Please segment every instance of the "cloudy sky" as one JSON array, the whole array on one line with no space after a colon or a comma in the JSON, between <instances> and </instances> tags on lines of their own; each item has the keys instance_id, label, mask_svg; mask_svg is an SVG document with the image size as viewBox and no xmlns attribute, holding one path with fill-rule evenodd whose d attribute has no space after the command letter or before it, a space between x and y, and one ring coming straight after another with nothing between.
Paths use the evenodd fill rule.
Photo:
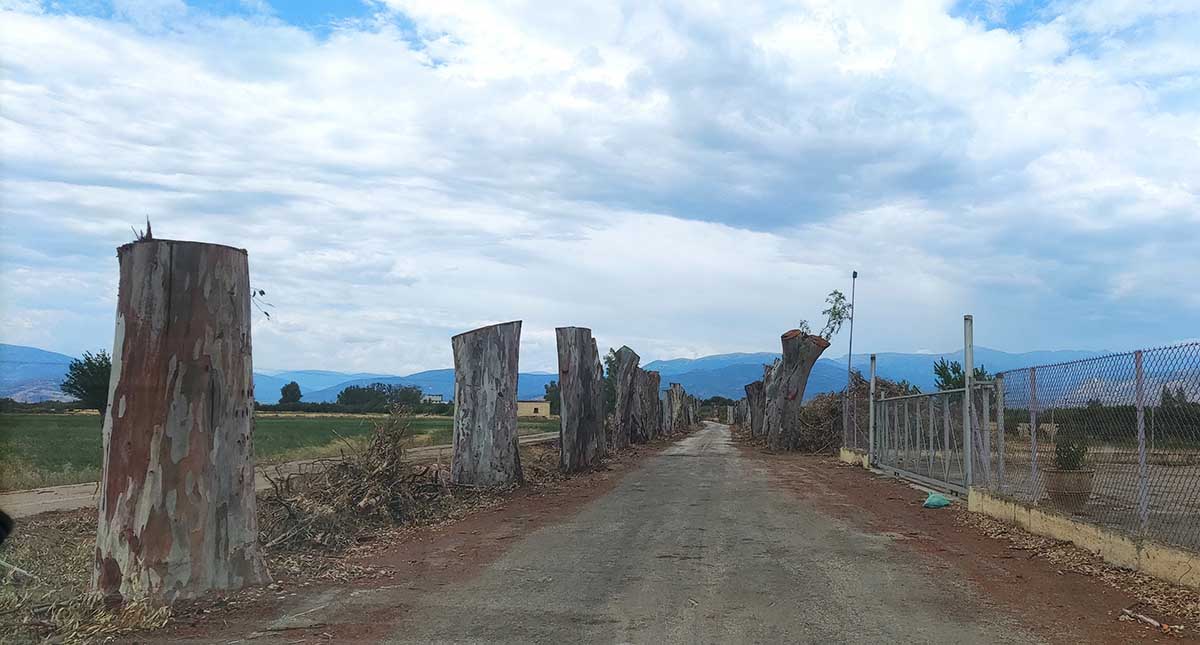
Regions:
<instances>
[{"instance_id":1,"label":"cloudy sky","mask_svg":"<svg viewBox=\"0 0 1200 645\"><path fill-rule=\"evenodd\" d=\"M254 323L256 366L405 372L450 366L450 335L491 322L524 319L522 370L554 370L554 326L590 325L603 346L631 345L646 359L776 349L779 334L802 318L819 319L823 295L859 270L855 351L949 350L961 344L961 314L975 314L977 343L1001 349L1127 349L1200 337L1200 4L1194 0L1043 2L912 0L477 2L471 0L293 1L78 0L0 2L0 340L74 354L111 345L117 269L114 249L149 215L157 236L218 242L249 249L253 286L267 290L274 316ZM845 353L844 331L828 354Z\"/></svg>"}]
</instances>

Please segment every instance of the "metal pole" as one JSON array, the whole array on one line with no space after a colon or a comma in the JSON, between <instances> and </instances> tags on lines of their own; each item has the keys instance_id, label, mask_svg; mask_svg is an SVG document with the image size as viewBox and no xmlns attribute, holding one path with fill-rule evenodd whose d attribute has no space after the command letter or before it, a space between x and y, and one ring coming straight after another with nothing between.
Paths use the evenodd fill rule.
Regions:
<instances>
[{"instance_id":1,"label":"metal pole","mask_svg":"<svg viewBox=\"0 0 1200 645\"><path fill-rule=\"evenodd\" d=\"M1003 374L997 374L995 381L997 406L998 476L997 482L998 486L998 490L1003 491L1005 471L1005 415L1004 382Z\"/></svg>"},{"instance_id":2,"label":"metal pole","mask_svg":"<svg viewBox=\"0 0 1200 645\"><path fill-rule=\"evenodd\" d=\"M934 477L934 469L935 443L934 439L935 435L934 428L934 401L932 395L929 399L928 442L929 451L928 462L928 472L930 477Z\"/></svg>"},{"instance_id":3,"label":"metal pole","mask_svg":"<svg viewBox=\"0 0 1200 645\"><path fill-rule=\"evenodd\" d=\"M943 437L943 461L944 479L948 484L950 481L950 459L951 455L950 440L951 426L950 421L949 394L942 394L940 397L942 401Z\"/></svg>"},{"instance_id":4,"label":"metal pole","mask_svg":"<svg viewBox=\"0 0 1200 645\"><path fill-rule=\"evenodd\" d=\"M852 367L854 320L854 307L857 272L856 270L852 272L852 293L850 313L850 320L849 343L847 363L847 394L843 401L844 422L843 427L855 437L855 447L857 447L856 420L850 421L854 418L853 411L853 388ZM852 422L855 426L853 430L850 429Z\"/></svg>"},{"instance_id":5,"label":"metal pole","mask_svg":"<svg viewBox=\"0 0 1200 645\"><path fill-rule=\"evenodd\" d=\"M1038 413L1036 367L1031 367L1029 371L1030 391L1030 416L1031 456L1032 479L1031 484L1031 493L1034 497L1033 502L1037 503L1040 499L1040 490L1038 486L1038 445L1037 441L1038 429L1037 413Z\"/></svg>"},{"instance_id":6,"label":"metal pole","mask_svg":"<svg viewBox=\"0 0 1200 645\"><path fill-rule=\"evenodd\" d=\"M964 329L964 378L963 409L964 459L964 484L967 489L973 485L973 445L971 427L972 405L971 388L973 380L973 317L965 314L963 319Z\"/></svg>"},{"instance_id":7,"label":"metal pole","mask_svg":"<svg viewBox=\"0 0 1200 645\"><path fill-rule=\"evenodd\" d=\"M1149 510L1149 492L1145 421L1144 412L1145 404L1143 358L1143 354L1140 350L1134 353L1136 390L1137 424L1139 470L1138 477L1138 507L1141 533L1144 537L1148 529Z\"/></svg>"},{"instance_id":8,"label":"metal pole","mask_svg":"<svg viewBox=\"0 0 1200 645\"><path fill-rule=\"evenodd\" d=\"M869 459L876 459L876 409L875 405L876 389L876 355L871 353L870 358L869 410L868 447Z\"/></svg>"}]
</instances>

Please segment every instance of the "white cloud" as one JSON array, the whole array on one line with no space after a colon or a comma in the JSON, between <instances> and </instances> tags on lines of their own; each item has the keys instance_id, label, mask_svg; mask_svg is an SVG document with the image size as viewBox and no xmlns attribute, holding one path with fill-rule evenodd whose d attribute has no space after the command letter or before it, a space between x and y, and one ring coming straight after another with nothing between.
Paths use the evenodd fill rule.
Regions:
<instances>
[{"instance_id":1,"label":"white cloud","mask_svg":"<svg viewBox=\"0 0 1200 645\"><path fill-rule=\"evenodd\" d=\"M1125 347L1181 337L1200 320L1200 304L1183 279L1200 269L1195 227L1200 217L1200 48L1194 42L1200 15L1194 4L1076 3L1011 32L951 14L946 2L658 3L544 3L395 0L372 19L338 23L323 37L280 22L259 5L246 17L216 17L177 2L115 6L111 19L16 10L0 19L1 251L5 320L39 320L39 344L68 352L108 344L117 246L149 214L159 234L248 247L255 285L268 289L274 320L255 327L258 365L404 372L449 365L449 335L488 322L524 318L524 369L554 369L554 325L591 325L605 345L629 344L647 358L772 349L781 330L820 311L824 292L845 285L850 268L861 270L856 347L882 351L957 345L962 312L975 312L981 344L1017 349ZM29 287L58 284L65 296Z\"/></svg>"}]
</instances>

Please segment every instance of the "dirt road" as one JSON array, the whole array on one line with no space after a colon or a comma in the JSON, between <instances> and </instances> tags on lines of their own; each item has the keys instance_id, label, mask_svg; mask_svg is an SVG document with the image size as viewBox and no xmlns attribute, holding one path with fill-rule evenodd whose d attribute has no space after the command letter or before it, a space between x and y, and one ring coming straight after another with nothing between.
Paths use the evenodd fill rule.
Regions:
<instances>
[{"instance_id":1,"label":"dirt road","mask_svg":"<svg viewBox=\"0 0 1200 645\"><path fill-rule=\"evenodd\" d=\"M303 595L259 627L258 641L293 640L320 634L340 640L379 640L398 643L545 643L586 642L679 643L804 642L1019 643L1042 642L1039 636L993 608L976 590L906 549L897 549L889 535L857 529L813 503L772 487L767 465L742 456L731 444L727 426L709 423L702 431L639 463L608 492L585 504L575 515L522 534L515 532L498 537L516 537L482 568L451 579L427 579L417 570L389 585L352 590L328 589Z\"/></svg>"}]
</instances>

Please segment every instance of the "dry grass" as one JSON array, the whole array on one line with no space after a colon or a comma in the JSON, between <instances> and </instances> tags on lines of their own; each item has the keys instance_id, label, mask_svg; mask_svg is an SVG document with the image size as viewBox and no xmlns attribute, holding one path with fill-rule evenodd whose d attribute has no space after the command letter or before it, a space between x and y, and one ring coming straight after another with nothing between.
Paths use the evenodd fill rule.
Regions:
<instances>
[{"instance_id":1,"label":"dry grass","mask_svg":"<svg viewBox=\"0 0 1200 645\"><path fill-rule=\"evenodd\" d=\"M982 514L960 510L956 515L956 523L973 528L992 538L1009 541L1012 549L1026 551L1032 556L1050 561L1061 571L1092 577L1139 599L1139 606L1130 609L1145 614L1152 614L1155 619L1170 616L1184 624L1171 626L1171 631L1177 633L1186 629L1195 632L1200 631L1200 592L1183 586L1170 583L1140 572L1115 566L1106 562L1097 555L1070 542L1039 536Z\"/></svg>"},{"instance_id":2,"label":"dry grass","mask_svg":"<svg viewBox=\"0 0 1200 645\"><path fill-rule=\"evenodd\" d=\"M0 458L0 491L21 490L73 484L81 482L92 482L100 480L101 472L99 468L77 467L68 463L58 470L48 470L39 468L25 460L13 457Z\"/></svg>"}]
</instances>

